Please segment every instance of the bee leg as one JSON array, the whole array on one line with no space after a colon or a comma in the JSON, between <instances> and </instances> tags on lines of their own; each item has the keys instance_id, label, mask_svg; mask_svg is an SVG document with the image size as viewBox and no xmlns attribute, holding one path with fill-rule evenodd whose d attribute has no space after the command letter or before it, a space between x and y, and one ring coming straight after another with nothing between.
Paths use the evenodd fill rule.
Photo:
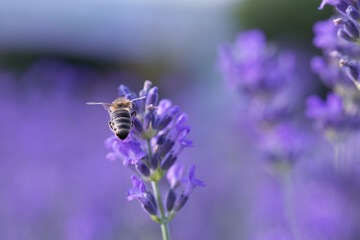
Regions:
<instances>
[{"instance_id":1,"label":"bee leg","mask_svg":"<svg viewBox=\"0 0 360 240\"><path fill-rule=\"evenodd\" d=\"M134 116L132 117L136 116L136 111L133 111L131 114L131 116Z\"/></svg>"},{"instance_id":2,"label":"bee leg","mask_svg":"<svg viewBox=\"0 0 360 240\"><path fill-rule=\"evenodd\" d=\"M131 129L133 127L134 123L133 119L131 122Z\"/></svg>"},{"instance_id":3,"label":"bee leg","mask_svg":"<svg viewBox=\"0 0 360 240\"><path fill-rule=\"evenodd\" d=\"M108 123L111 130L114 131L113 126L111 121L108 122Z\"/></svg>"}]
</instances>

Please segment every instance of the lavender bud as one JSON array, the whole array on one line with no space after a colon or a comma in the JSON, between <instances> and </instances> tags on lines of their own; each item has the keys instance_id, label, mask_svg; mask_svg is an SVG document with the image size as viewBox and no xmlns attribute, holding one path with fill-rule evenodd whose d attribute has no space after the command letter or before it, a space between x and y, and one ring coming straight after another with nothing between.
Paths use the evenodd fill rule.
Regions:
<instances>
[{"instance_id":1,"label":"lavender bud","mask_svg":"<svg viewBox=\"0 0 360 240\"><path fill-rule=\"evenodd\" d=\"M351 78L355 81L358 81L359 79L359 71L357 66L352 63L352 62L348 60L350 59L341 58L343 59L340 59L339 64L341 67L346 66L344 67L348 67L349 71L349 74Z\"/></svg>"},{"instance_id":2,"label":"lavender bud","mask_svg":"<svg viewBox=\"0 0 360 240\"><path fill-rule=\"evenodd\" d=\"M147 95L146 102L146 106L154 105L155 106L157 102L158 98L158 88L156 87L154 87L150 89Z\"/></svg>"},{"instance_id":3,"label":"lavender bud","mask_svg":"<svg viewBox=\"0 0 360 240\"><path fill-rule=\"evenodd\" d=\"M172 154L171 154L162 162L161 167L162 170L167 171L175 162L177 158L177 156L175 156Z\"/></svg>"},{"instance_id":4,"label":"lavender bud","mask_svg":"<svg viewBox=\"0 0 360 240\"><path fill-rule=\"evenodd\" d=\"M171 140L167 139L166 140L163 144L159 146L157 153L161 156L165 156L171 149L174 146L175 142Z\"/></svg>"},{"instance_id":5,"label":"lavender bud","mask_svg":"<svg viewBox=\"0 0 360 240\"><path fill-rule=\"evenodd\" d=\"M155 153L152 157L150 161L150 165L151 169L156 170L160 161L161 161L160 157L158 153Z\"/></svg>"},{"instance_id":6,"label":"lavender bud","mask_svg":"<svg viewBox=\"0 0 360 240\"><path fill-rule=\"evenodd\" d=\"M157 205L154 197L152 193L148 191L144 193L144 196L146 200L144 204L143 203L143 208L151 215L156 215L157 213Z\"/></svg>"},{"instance_id":7,"label":"lavender bud","mask_svg":"<svg viewBox=\"0 0 360 240\"><path fill-rule=\"evenodd\" d=\"M358 41L357 40L351 37L345 30L341 29L339 29L337 33L338 37L343 39L347 41L354 42Z\"/></svg>"},{"instance_id":8,"label":"lavender bud","mask_svg":"<svg viewBox=\"0 0 360 240\"><path fill-rule=\"evenodd\" d=\"M135 130L140 134L142 134L144 131L143 127L139 119L137 118L133 118L133 122Z\"/></svg>"},{"instance_id":9,"label":"lavender bud","mask_svg":"<svg viewBox=\"0 0 360 240\"><path fill-rule=\"evenodd\" d=\"M165 142L166 138L165 134L163 134L159 136L157 140L157 144L160 145L161 145Z\"/></svg>"},{"instance_id":10,"label":"lavender bud","mask_svg":"<svg viewBox=\"0 0 360 240\"><path fill-rule=\"evenodd\" d=\"M144 83L143 90L147 92L148 90L149 92L150 87L151 89L152 83L150 80L146 80Z\"/></svg>"},{"instance_id":11,"label":"lavender bud","mask_svg":"<svg viewBox=\"0 0 360 240\"><path fill-rule=\"evenodd\" d=\"M173 209L175 202L176 198L176 194L174 190L172 189L170 189L167 194L166 201L166 207L168 212L169 212Z\"/></svg>"},{"instance_id":12,"label":"lavender bud","mask_svg":"<svg viewBox=\"0 0 360 240\"><path fill-rule=\"evenodd\" d=\"M345 28L348 33L349 33L352 38L358 39L359 37L359 31L355 24L350 20L347 20L345 23Z\"/></svg>"},{"instance_id":13,"label":"lavender bud","mask_svg":"<svg viewBox=\"0 0 360 240\"><path fill-rule=\"evenodd\" d=\"M136 170L141 174L146 177L149 177L150 175L150 171L146 164L145 165L142 161L138 161L135 166Z\"/></svg>"},{"instance_id":14,"label":"lavender bud","mask_svg":"<svg viewBox=\"0 0 360 240\"><path fill-rule=\"evenodd\" d=\"M118 89L119 95L122 96L128 97L130 99L136 98L135 94L129 90L129 88L122 84L121 84Z\"/></svg>"},{"instance_id":15,"label":"lavender bud","mask_svg":"<svg viewBox=\"0 0 360 240\"><path fill-rule=\"evenodd\" d=\"M353 6L349 6L346 10L346 12L349 16L356 21L359 21L360 19L360 14Z\"/></svg>"},{"instance_id":16,"label":"lavender bud","mask_svg":"<svg viewBox=\"0 0 360 240\"><path fill-rule=\"evenodd\" d=\"M157 129L160 130L161 130L168 126L168 125L176 114L179 112L179 107L177 106L175 106L171 108L159 122L158 126L157 124Z\"/></svg>"},{"instance_id":17,"label":"lavender bud","mask_svg":"<svg viewBox=\"0 0 360 240\"><path fill-rule=\"evenodd\" d=\"M146 113L144 120L144 125L146 130L150 128L150 123L153 129L154 127L155 116L153 111L148 111L150 112Z\"/></svg>"},{"instance_id":18,"label":"lavender bud","mask_svg":"<svg viewBox=\"0 0 360 240\"><path fill-rule=\"evenodd\" d=\"M174 206L174 210L177 211L178 211L184 206L188 199L188 196L187 196L182 193L176 200Z\"/></svg>"},{"instance_id":19,"label":"lavender bud","mask_svg":"<svg viewBox=\"0 0 360 240\"><path fill-rule=\"evenodd\" d=\"M352 78L356 81L360 80L359 79L359 71L357 67L353 65L349 65L348 67L349 69L349 73Z\"/></svg>"}]
</instances>

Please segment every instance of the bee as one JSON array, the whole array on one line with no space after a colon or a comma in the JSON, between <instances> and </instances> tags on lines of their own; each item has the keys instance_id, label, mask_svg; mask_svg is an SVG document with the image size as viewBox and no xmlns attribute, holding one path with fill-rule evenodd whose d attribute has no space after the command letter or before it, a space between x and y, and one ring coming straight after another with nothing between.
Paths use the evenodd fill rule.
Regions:
<instances>
[{"instance_id":1,"label":"bee","mask_svg":"<svg viewBox=\"0 0 360 240\"><path fill-rule=\"evenodd\" d=\"M122 97L115 99L112 103L96 102L88 102L87 105L103 105L108 112L110 116L109 126L110 128L118 138L122 140L126 139L133 125L133 120L132 122L131 117L136 115L135 106L134 101L139 100L145 98L145 96L130 100L126 98Z\"/></svg>"}]
</instances>

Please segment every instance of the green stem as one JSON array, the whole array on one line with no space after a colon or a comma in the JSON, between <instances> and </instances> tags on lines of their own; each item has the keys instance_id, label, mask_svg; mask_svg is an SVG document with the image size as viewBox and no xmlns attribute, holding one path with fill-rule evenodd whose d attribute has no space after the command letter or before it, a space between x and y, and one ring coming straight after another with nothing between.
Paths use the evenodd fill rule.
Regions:
<instances>
[{"instance_id":1,"label":"green stem","mask_svg":"<svg viewBox=\"0 0 360 240\"><path fill-rule=\"evenodd\" d=\"M149 161L152 157L152 152L150 140L148 138L147 143L149 157Z\"/></svg>"},{"instance_id":2,"label":"green stem","mask_svg":"<svg viewBox=\"0 0 360 240\"><path fill-rule=\"evenodd\" d=\"M159 183L155 181L151 181L152 188L159 208L161 220L161 225L162 239L165 240L170 240L170 234L168 224L168 220L165 215L164 207L161 196L158 184ZM149 157L151 160L152 154L150 140L147 140L148 151L149 153Z\"/></svg>"},{"instance_id":3,"label":"green stem","mask_svg":"<svg viewBox=\"0 0 360 240\"><path fill-rule=\"evenodd\" d=\"M170 240L170 236L168 224L168 220L165 216L165 213L163 204L161 196L158 185L158 183L154 181L151 181L151 183L157 203L159 208L161 219L161 226L162 236L163 240Z\"/></svg>"}]
</instances>

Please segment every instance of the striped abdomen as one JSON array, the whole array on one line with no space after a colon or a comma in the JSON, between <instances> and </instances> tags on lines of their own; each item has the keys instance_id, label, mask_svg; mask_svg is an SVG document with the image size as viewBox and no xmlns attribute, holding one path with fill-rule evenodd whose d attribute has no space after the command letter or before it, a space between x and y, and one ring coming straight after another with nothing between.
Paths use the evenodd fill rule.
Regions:
<instances>
[{"instance_id":1,"label":"striped abdomen","mask_svg":"<svg viewBox=\"0 0 360 240\"><path fill-rule=\"evenodd\" d=\"M122 140L124 140L128 135L130 131L131 126L130 111L128 108L118 108L110 114L110 126L114 132L116 136Z\"/></svg>"}]
</instances>

